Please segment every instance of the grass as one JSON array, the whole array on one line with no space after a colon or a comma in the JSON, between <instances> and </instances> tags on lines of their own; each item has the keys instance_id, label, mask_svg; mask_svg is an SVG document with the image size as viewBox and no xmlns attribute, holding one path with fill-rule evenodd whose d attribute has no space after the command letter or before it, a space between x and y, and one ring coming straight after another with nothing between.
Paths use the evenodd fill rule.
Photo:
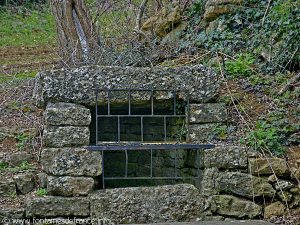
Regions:
<instances>
[{"instance_id":1,"label":"grass","mask_svg":"<svg viewBox=\"0 0 300 225\"><path fill-rule=\"evenodd\" d=\"M14 75L0 74L0 84L3 84L7 82L14 81L19 81L27 79L34 78L36 76L37 72L35 71L30 71L28 72L21 72L17 74Z\"/></svg>"},{"instance_id":2,"label":"grass","mask_svg":"<svg viewBox=\"0 0 300 225\"><path fill-rule=\"evenodd\" d=\"M54 45L56 41L55 40L56 35L54 18L53 18L49 9L45 7L43 10L29 9L23 7L15 8L14 11L4 8L0 8L0 47L32 46L36 46L44 44L50 45Z\"/></svg>"}]
</instances>

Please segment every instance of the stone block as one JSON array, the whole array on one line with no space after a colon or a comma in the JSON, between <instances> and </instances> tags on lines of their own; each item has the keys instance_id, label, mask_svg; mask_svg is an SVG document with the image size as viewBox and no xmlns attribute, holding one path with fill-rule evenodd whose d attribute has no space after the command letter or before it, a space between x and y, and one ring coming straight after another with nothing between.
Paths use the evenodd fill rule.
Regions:
<instances>
[{"instance_id":1,"label":"stone block","mask_svg":"<svg viewBox=\"0 0 300 225\"><path fill-rule=\"evenodd\" d=\"M215 167L221 169L238 169L247 168L248 165L247 150L246 148L238 146L218 146L212 149L208 149L204 150L204 167L206 168L210 168Z\"/></svg>"},{"instance_id":2,"label":"stone block","mask_svg":"<svg viewBox=\"0 0 300 225\"><path fill-rule=\"evenodd\" d=\"M264 212L264 217L265 219L269 219L273 216L283 216L285 213L286 208L281 202L277 201L278 202L275 202L265 207Z\"/></svg>"},{"instance_id":3,"label":"stone block","mask_svg":"<svg viewBox=\"0 0 300 225\"><path fill-rule=\"evenodd\" d=\"M216 168L208 168L204 170L203 178L201 182L201 193L205 196L210 196L219 194L219 187L216 181L217 181L219 174L219 170Z\"/></svg>"},{"instance_id":4,"label":"stone block","mask_svg":"<svg viewBox=\"0 0 300 225\"><path fill-rule=\"evenodd\" d=\"M57 177L49 176L48 179L47 186L47 190L50 195L69 196L74 196L87 195L93 190L94 184L94 179L89 177L69 177L71 176Z\"/></svg>"},{"instance_id":5,"label":"stone block","mask_svg":"<svg viewBox=\"0 0 300 225\"><path fill-rule=\"evenodd\" d=\"M45 146L50 147L69 147L74 146L78 147L83 146L87 146L89 143L90 134L89 129L88 127L80 127L66 126L62 127L52 126L47 126L44 131L44 136L43 134Z\"/></svg>"},{"instance_id":6,"label":"stone block","mask_svg":"<svg viewBox=\"0 0 300 225\"><path fill-rule=\"evenodd\" d=\"M226 105L222 103L209 103L205 104L191 104L190 107L190 124L207 123L213 123L226 122L227 120L227 112Z\"/></svg>"},{"instance_id":7,"label":"stone block","mask_svg":"<svg viewBox=\"0 0 300 225\"><path fill-rule=\"evenodd\" d=\"M2 218L8 221L1 221L4 222L8 222L9 225L13 224L12 221L7 220L11 218L14 219L21 219L23 218L25 213L25 209L23 207L19 206L18 207L14 206L7 206L7 205L5 206L0 208L0 222Z\"/></svg>"},{"instance_id":8,"label":"stone block","mask_svg":"<svg viewBox=\"0 0 300 225\"><path fill-rule=\"evenodd\" d=\"M180 89L190 90L190 101L200 102L202 103L207 102L215 97L218 93L221 79L213 70L202 65L195 65L196 66L171 67L173 68L163 67L145 67L147 68L108 66L86 66L78 68L59 69L40 72L35 79L34 96L36 103L40 106L44 106L49 102L72 102L78 104L91 105L95 105L95 87L133 88L131 87L140 88L169 89ZM144 99L145 95L140 94L134 99L139 100ZM106 93L100 93L99 99L103 98ZM127 94L125 99L128 99Z\"/></svg>"},{"instance_id":9,"label":"stone block","mask_svg":"<svg viewBox=\"0 0 300 225\"><path fill-rule=\"evenodd\" d=\"M26 217L31 218L59 217L77 216L84 217L89 216L90 212L89 207L90 206L88 198L74 197L70 197L68 198L64 197L48 196L43 197L33 197L27 198L25 203L26 207Z\"/></svg>"},{"instance_id":10,"label":"stone block","mask_svg":"<svg viewBox=\"0 0 300 225\"><path fill-rule=\"evenodd\" d=\"M17 174L14 178L14 179L16 183L17 189L23 194L25 194L31 192L35 187L36 181L35 183L35 178L33 173L27 173L23 174Z\"/></svg>"},{"instance_id":11,"label":"stone block","mask_svg":"<svg viewBox=\"0 0 300 225\"><path fill-rule=\"evenodd\" d=\"M228 193L234 194L245 197L250 198L261 196L268 197L273 197L276 193L271 184L268 183L267 179L264 179L250 175L251 174L246 174L238 172L222 172L224 173L220 173L218 177L216 182L220 191Z\"/></svg>"},{"instance_id":12,"label":"stone block","mask_svg":"<svg viewBox=\"0 0 300 225\"><path fill-rule=\"evenodd\" d=\"M41 163L45 172L52 175L57 176L86 176L93 177L101 175L102 169L102 158L100 152L92 151L87 150L83 148L46 148L42 151L41 158Z\"/></svg>"},{"instance_id":13,"label":"stone block","mask_svg":"<svg viewBox=\"0 0 300 225\"><path fill-rule=\"evenodd\" d=\"M269 175L274 173L274 171L277 176L284 176L289 174L289 170L286 162L285 159L279 158L250 158L249 161L249 171L254 175Z\"/></svg>"},{"instance_id":14,"label":"stone block","mask_svg":"<svg viewBox=\"0 0 300 225\"><path fill-rule=\"evenodd\" d=\"M251 201L238 198L233 196L227 195L214 195L216 196L212 196L210 200L211 210L216 213L223 216L227 216L241 218L254 218L262 214L262 207L256 204Z\"/></svg>"},{"instance_id":15,"label":"stone block","mask_svg":"<svg viewBox=\"0 0 300 225\"><path fill-rule=\"evenodd\" d=\"M15 195L16 195L16 185L14 181L15 180L9 179L4 179L0 180L0 197L11 197Z\"/></svg>"},{"instance_id":16,"label":"stone block","mask_svg":"<svg viewBox=\"0 0 300 225\"><path fill-rule=\"evenodd\" d=\"M198 189L192 185L186 184L180 184L178 185L172 185L153 187L142 187L126 188L110 189L98 191L90 195L91 207L91 215L92 219L101 218L106 218L117 224L125 224L130 223L134 224L143 223L151 223L179 221L194 221L198 218L200 218L204 210L204 198L199 193Z\"/></svg>"},{"instance_id":17,"label":"stone block","mask_svg":"<svg viewBox=\"0 0 300 225\"><path fill-rule=\"evenodd\" d=\"M45 113L45 121L46 125L51 125L58 126L62 125L83 126L88 126L91 122L91 115L90 110L81 105L70 103L49 103L47 106Z\"/></svg>"},{"instance_id":18,"label":"stone block","mask_svg":"<svg viewBox=\"0 0 300 225\"><path fill-rule=\"evenodd\" d=\"M211 123L209 124L192 124L191 123L189 132L190 132L189 136L190 142L195 143L206 143L212 141L214 137L214 132L217 127L221 125L218 123Z\"/></svg>"}]
</instances>

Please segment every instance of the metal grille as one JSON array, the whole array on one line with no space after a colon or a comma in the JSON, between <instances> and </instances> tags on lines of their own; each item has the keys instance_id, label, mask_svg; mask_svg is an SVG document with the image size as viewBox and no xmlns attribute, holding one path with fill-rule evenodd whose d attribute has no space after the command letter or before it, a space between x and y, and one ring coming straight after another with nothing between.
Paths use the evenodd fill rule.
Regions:
<instances>
[{"instance_id":1,"label":"metal grille","mask_svg":"<svg viewBox=\"0 0 300 225\"><path fill-rule=\"evenodd\" d=\"M182 179L195 179L200 177L200 150L212 148L215 146L208 144L193 144L189 143L189 119L190 115L189 108L189 92L184 90L140 89L100 89L96 91L96 99L95 114L96 128L95 132L96 136L96 145L87 147L89 150L102 152L102 180L103 188L105 188L105 180L124 180L128 179L133 180L142 179L140 180L157 179L163 180L166 179L171 179L175 180ZM134 151L136 150L146 151L150 152L150 167L149 176L138 176L136 177L128 176L128 151ZM174 166L174 176L156 176L153 172L153 155L156 150L168 150L175 151ZM125 161L124 176L119 177L105 177L104 165L105 165L104 155L106 151L114 152L115 151L124 151L125 157ZM190 177L178 176L177 159L178 161L177 153L178 149L187 150L195 149L196 153L196 176ZM150 142L144 141L144 122L145 118L162 118L163 124L163 140L153 140ZM121 140L121 118L139 118L140 128L140 136L139 141L131 141ZM185 122L186 134L186 141L171 141L167 139L167 118L183 118ZM99 131L100 121L104 118L117 119L117 140L103 141L99 141L101 134ZM155 113L155 93L162 93L165 99L171 96L172 106L172 110L167 114L159 114ZM142 98L150 103L149 113L139 114L133 113L132 106L133 98L132 100L133 93L140 93L139 97ZM126 98L128 102L126 113L119 114L112 113L111 106L113 102L121 101L124 102L124 98ZM177 111L178 103L178 96L181 96L185 103L185 109L181 113ZM106 108L105 113L99 113L99 103L103 103ZM118 99L111 94L118 92L122 94ZM147 98L147 92L149 95Z\"/></svg>"}]
</instances>

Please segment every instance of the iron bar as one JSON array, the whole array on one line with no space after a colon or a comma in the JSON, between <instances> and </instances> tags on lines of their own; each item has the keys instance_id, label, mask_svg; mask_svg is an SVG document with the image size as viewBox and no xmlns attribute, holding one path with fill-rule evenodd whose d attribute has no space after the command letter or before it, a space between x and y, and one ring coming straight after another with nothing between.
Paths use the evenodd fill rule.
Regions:
<instances>
[{"instance_id":1,"label":"iron bar","mask_svg":"<svg viewBox=\"0 0 300 225\"><path fill-rule=\"evenodd\" d=\"M190 106L189 97L189 93L187 93L187 102L186 111L185 113L187 118L186 119L186 130L187 128L186 141L189 142L190 142Z\"/></svg>"},{"instance_id":2,"label":"iron bar","mask_svg":"<svg viewBox=\"0 0 300 225\"><path fill-rule=\"evenodd\" d=\"M147 150L151 149L156 150L160 150L189 149L211 149L215 147L215 145L209 144L184 144L180 143L168 144L146 144L148 143L140 144L142 143L130 144L124 142L124 145L119 145L115 144L111 145L112 143L105 145L89 146L85 147L89 150L94 151L106 151L127 150Z\"/></svg>"},{"instance_id":3,"label":"iron bar","mask_svg":"<svg viewBox=\"0 0 300 225\"><path fill-rule=\"evenodd\" d=\"M196 161L197 165L197 176L200 176L200 158L199 149L195 150L197 151L197 163Z\"/></svg>"},{"instance_id":4,"label":"iron bar","mask_svg":"<svg viewBox=\"0 0 300 225\"><path fill-rule=\"evenodd\" d=\"M125 152L126 161L125 172L125 177L128 177L128 153L126 149Z\"/></svg>"},{"instance_id":5,"label":"iron bar","mask_svg":"<svg viewBox=\"0 0 300 225\"><path fill-rule=\"evenodd\" d=\"M151 114L153 117L154 113L154 98L153 100L154 96L154 90L151 90Z\"/></svg>"},{"instance_id":6,"label":"iron bar","mask_svg":"<svg viewBox=\"0 0 300 225\"><path fill-rule=\"evenodd\" d=\"M96 135L95 133L96 137L95 136L96 140L96 145L99 139L98 136L98 116L96 116ZM98 115L98 91L96 91L96 99L95 110L95 114Z\"/></svg>"},{"instance_id":7,"label":"iron bar","mask_svg":"<svg viewBox=\"0 0 300 225\"><path fill-rule=\"evenodd\" d=\"M118 135L117 133L118 137L118 142L122 141L119 139L121 139L120 134L120 116L117 116L118 120L117 123L118 121Z\"/></svg>"},{"instance_id":8,"label":"iron bar","mask_svg":"<svg viewBox=\"0 0 300 225\"><path fill-rule=\"evenodd\" d=\"M183 115L98 115L97 117L107 118L108 116L108 118L119 117L147 117L152 118L150 117L154 118L154 117L156 118L161 117L159 118L163 117L178 118L176 117L180 118L179 117L185 118L187 116Z\"/></svg>"},{"instance_id":9,"label":"iron bar","mask_svg":"<svg viewBox=\"0 0 300 225\"><path fill-rule=\"evenodd\" d=\"M170 179L174 180L191 179L197 179L200 177L175 177L169 176L171 177L105 177L105 180L140 180L138 179L143 180L172 180Z\"/></svg>"},{"instance_id":10,"label":"iron bar","mask_svg":"<svg viewBox=\"0 0 300 225\"><path fill-rule=\"evenodd\" d=\"M110 115L110 90L108 90L108 115Z\"/></svg>"},{"instance_id":11,"label":"iron bar","mask_svg":"<svg viewBox=\"0 0 300 225\"><path fill-rule=\"evenodd\" d=\"M105 167L104 163L105 159L104 161L104 151L102 151L102 188L105 189L105 176L104 165Z\"/></svg>"},{"instance_id":12,"label":"iron bar","mask_svg":"<svg viewBox=\"0 0 300 225\"><path fill-rule=\"evenodd\" d=\"M141 117L141 142L145 141L144 140L144 132L143 121L143 117Z\"/></svg>"},{"instance_id":13,"label":"iron bar","mask_svg":"<svg viewBox=\"0 0 300 225\"><path fill-rule=\"evenodd\" d=\"M177 176L177 149L173 150L175 151L175 155L174 164L174 173L176 178Z\"/></svg>"},{"instance_id":14,"label":"iron bar","mask_svg":"<svg viewBox=\"0 0 300 225\"><path fill-rule=\"evenodd\" d=\"M129 93L128 99L129 97L128 104L129 104L128 107L128 115L131 115L131 90L130 88Z\"/></svg>"},{"instance_id":15,"label":"iron bar","mask_svg":"<svg viewBox=\"0 0 300 225\"><path fill-rule=\"evenodd\" d=\"M128 90L135 91L141 91L146 92L153 91L170 92L176 91L177 92L187 92L187 90L185 89L168 89L152 88L143 88L145 89L141 88L113 88L109 89L95 89L98 90L100 92L118 91L130 91Z\"/></svg>"},{"instance_id":16,"label":"iron bar","mask_svg":"<svg viewBox=\"0 0 300 225\"><path fill-rule=\"evenodd\" d=\"M173 113L175 117L176 115L176 93L174 90L173 95Z\"/></svg>"},{"instance_id":17,"label":"iron bar","mask_svg":"<svg viewBox=\"0 0 300 225\"><path fill-rule=\"evenodd\" d=\"M164 118L164 141L167 142L167 127L166 120L166 116L162 117Z\"/></svg>"},{"instance_id":18,"label":"iron bar","mask_svg":"<svg viewBox=\"0 0 300 225\"><path fill-rule=\"evenodd\" d=\"M151 156L150 161L150 176L152 179L153 175L153 151L154 150L150 149L150 158Z\"/></svg>"}]
</instances>

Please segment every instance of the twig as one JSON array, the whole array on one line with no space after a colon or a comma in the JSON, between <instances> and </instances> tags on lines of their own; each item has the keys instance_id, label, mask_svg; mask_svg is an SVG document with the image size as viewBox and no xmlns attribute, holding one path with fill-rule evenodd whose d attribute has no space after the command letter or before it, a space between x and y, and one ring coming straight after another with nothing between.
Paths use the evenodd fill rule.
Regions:
<instances>
[{"instance_id":1,"label":"twig","mask_svg":"<svg viewBox=\"0 0 300 225\"><path fill-rule=\"evenodd\" d=\"M143 1L140 6L139 9L139 10L136 20L136 25L135 30L140 30L141 28L141 24L142 20L141 22L145 9L145 8L148 2L148 0L143 0Z\"/></svg>"},{"instance_id":2,"label":"twig","mask_svg":"<svg viewBox=\"0 0 300 225\"><path fill-rule=\"evenodd\" d=\"M281 95L293 86L293 84L300 80L300 73L298 73L298 74L293 77L293 78L289 80L287 84L283 87L281 88L278 94Z\"/></svg>"},{"instance_id":3,"label":"twig","mask_svg":"<svg viewBox=\"0 0 300 225\"><path fill-rule=\"evenodd\" d=\"M268 12L270 5L270 4L272 0L269 0L268 3L268 4L263 17L262 20L262 22L261 26L263 26L265 19L266 16Z\"/></svg>"}]
</instances>

